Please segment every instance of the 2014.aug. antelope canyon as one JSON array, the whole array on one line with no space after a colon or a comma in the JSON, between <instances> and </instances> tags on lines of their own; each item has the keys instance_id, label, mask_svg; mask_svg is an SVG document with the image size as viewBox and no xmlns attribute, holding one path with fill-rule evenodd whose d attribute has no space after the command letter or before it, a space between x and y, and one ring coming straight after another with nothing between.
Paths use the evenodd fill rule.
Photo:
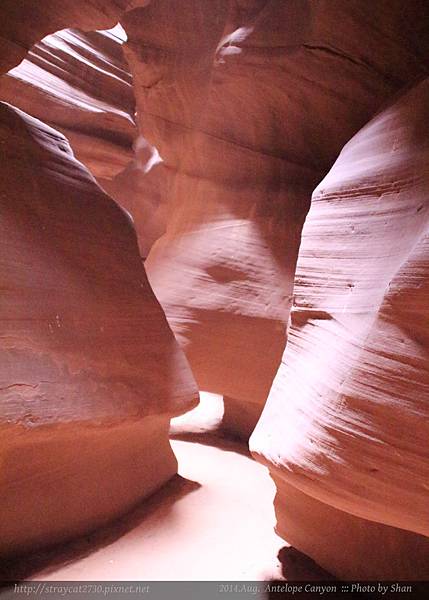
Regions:
<instances>
[{"instance_id":1,"label":"2014.aug. antelope canyon","mask_svg":"<svg viewBox=\"0 0 429 600\"><path fill-rule=\"evenodd\" d=\"M223 593L265 598L289 594L412 593L412 582L429 582L429 4L424 0L3 0L0 10L0 579L7 582L152 581L258 582L255 588L224 583ZM352 589L340 582L370 582Z\"/></svg>"}]
</instances>

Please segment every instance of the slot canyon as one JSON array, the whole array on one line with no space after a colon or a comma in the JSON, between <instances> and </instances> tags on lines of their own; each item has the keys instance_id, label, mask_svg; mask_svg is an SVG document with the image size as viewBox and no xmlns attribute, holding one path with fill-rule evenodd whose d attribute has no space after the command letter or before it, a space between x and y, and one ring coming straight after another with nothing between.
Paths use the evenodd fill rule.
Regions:
<instances>
[{"instance_id":1,"label":"slot canyon","mask_svg":"<svg viewBox=\"0 0 429 600\"><path fill-rule=\"evenodd\" d=\"M0 13L0 573L1 581L429 581L429 3L421 0L1 0Z\"/></svg>"}]
</instances>

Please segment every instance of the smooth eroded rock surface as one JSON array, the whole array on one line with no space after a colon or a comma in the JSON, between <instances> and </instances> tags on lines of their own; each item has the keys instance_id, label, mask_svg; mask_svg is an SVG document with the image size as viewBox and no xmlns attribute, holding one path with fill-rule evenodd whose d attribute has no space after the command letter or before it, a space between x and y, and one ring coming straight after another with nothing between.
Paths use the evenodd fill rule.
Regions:
<instances>
[{"instance_id":1,"label":"smooth eroded rock surface","mask_svg":"<svg viewBox=\"0 0 429 600\"><path fill-rule=\"evenodd\" d=\"M14 553L85 532L126 509L164 483L177 469L167 438L169 419L195 406L197 393L192 375L148 283L138 250L134 229L127 215L99 188L87 170L75 160L66 140L60 133L7 104L0 103L1 190L1 252L0 275L2 290L0 305L1 340L0 361L0 553Z\"/></svg>"},{"instance_id":2,"label":"smooth eroded rock surface","mask_svg":"<svg viewBox=\"0 0 429 600\"><path fill-rule=\"evenodd\" d=\"M272 468L275 478L313 498L338 510L325 515L335 530L341 521L341 511L356 524L362 518L377 523L377 545L366 532L360 551L372 557L372 571L351 552L346 558L339 548L326 559L326 551L301 535L300 548L311 548L311 557L341 577L390 576L396 567L396 578L429 576L428 540L429 530L428 492L429 486L429 209L428 195L429 173L429 80L425 79L376 116L346 145L331 171L314 192L311 209L304 228L295 281L295 298L288 344L266 406L250 442L254 455ZM278 508L279 531L297 526ZM411 546L416 548L412 562L402 555ZM289 502L279 483L278 504ZM411 542L401 543L405 530ZM394 565L386 572L386 561Z\"/></svg>"},{"instance_id":3,"label":"smooth eroded rock surface","mask_svg":"<svg viewBox=\"0 0 429 600\"><path fill-rule=\"evenodd\" d=\"M429 580L429 538L412 532L354 516L353 514L340 510L313 497L288 484L281 474L277 477L275 471L271 468L271 474L278 490L274 502L277 520L276 533L309 557L314 557L318 564L344 580L354 580L358 577L365 580L375 581L386 580Z\"/></svg>"},{"instance_id":4,"label":"smooth eroded rock surface","mask_svg":"<svg viewBox=\"0 0 429 600\"><path fill-rule=\"evenodd\" d=\"M309 206L312 191L331 166L342 147L390 95L412 79L427 72L427 37L416 35L416 29L423 28L429 10L424 3L340 1L304 1L250 0L242 2L215 0L211 2L159 0L125 14L121 21L129 37L124 49L133 74L140 131L157 148L171 175L167 185L166 232L151 249L146 263L149 279L189 360L200 388L230 397L232 406L247 406L244 428L236 421L235 432L245 436L252 429L263 406L282 356L293 290L293 281L302 225Z\"/></svg>"},{"instance_id":5,"label":"smooth eroded rock surface","mask_svg":"<svg viewBox=\"0 0 429 600\"><path fill-rule=\"evenodd\" d=\"M134 144L134 158L125 168L112 179L99 179L99 182L109 195L132 215L137 235L141 255L145 260L155 241L165 233L168 213L167 199L169 182L172 174L170 169L165 165L155 147L149 144L142 136L138 136Z\"/></svg>"}]
</instances>

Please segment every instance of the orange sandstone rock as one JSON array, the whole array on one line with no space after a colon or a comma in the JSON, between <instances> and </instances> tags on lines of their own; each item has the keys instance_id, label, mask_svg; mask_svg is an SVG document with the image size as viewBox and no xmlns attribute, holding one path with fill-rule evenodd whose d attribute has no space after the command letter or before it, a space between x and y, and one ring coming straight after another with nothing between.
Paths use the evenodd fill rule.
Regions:
<instances>
[{"instance_id":1,"label":"orange sandstone rock","mask_svg":"<svg viewBox=\"0 0 429 600\"><path fill-rule=\"evenodd\" d=\"M122 40L110 32L99 32L83 33L76 30L64 30L45 38L33 47L21 64L0 78L0 98L57 129L67 137L77 158L84 163L96 178L111 179L125 168L133 159L132 145L135 134L134 114L135 106L131 77L122 52Z\"/></svg>"},{"instance_id":2,"label":"orange sandstone rock","mask_svg":"<svg viewBox=\"0 0 429 600\"><path fill-rule=\"evenodd\" d=\"M170 180L172 174L170 169L165 165L155 147L151 146L145 139L139 136L134 143L134 157L124 170L119 173L112 179L99 179L99 182L109 195L132 215L142 258L146 258L154 242L165 233L168 210L167 193Z\"/></svg>"},{"instance_id":3,"label":"orange sandstone rock","mask_svg":"<svg viewBox=\"0 0 429 600\"><path fill-rule=\"evenodd\" d=\"M344 148L329 174L315 191L303 234L295 281L295 295L288 344L266 406L250 443L255 457L269 466L278 485L277 507L278 529L288 538L291 529L298 548L310 554L323 567L341 577L428 578L429 574L429 529L428 493L429 487L429 227L429 82L427 78L374 117ZM325 524L319 529L309 529L302 515L296 521L293 512L298 503L310 505L313 516ZM342 552L346 529L351 541L360 551ZM323 531L332 527L331 539L322 544ZM297 489L289 503L289 485Z\"/></svg>"},{"instance_id":4,"label":"orange sandstone rock","mask_svg":"<svg viewBox=\"0 0 429 600\"><path fill-rule=\"evenodd\" d=\"M0 8L0 73L5 72L19 64L33 45L47 35L66 28L78 28L88 32L113 27L127 8L132 8L136 5L145 4L146 0L63 0L59 2L55 0L2 0Z\"/></svg>"},{"instance_id":5,"label":"orange sandstone rock","mask_svg":"<svg viewBox=\"0 0 429 600\"><path fill-rule=\"evenodd\" d=\"M184 357L149 286L138 251L135 233L127 215L99 188L87 170L75 160L67 141L60 133L7 104L0 103L0 143L2 158L0 167L1 247L0 277L2 289L0 304L1 339L0 360L0 554L16 553L83 533L120 513L164 483L176 472L176 461L167 440L169 419L195 406L197 398L196 387Z\"/></svg>"},{"instance_id":6,"label":"orange sandstone rock","mask_svg":"<svg viewBox=\"0 0 429 600\"><path fill-rule=\"evenodd\" d=\"M151 249L146 264L149 279L173 329L190 362L200 388L227 396L226 426L244 436L253 428L264 404L284 348L301 230L314 188L333 163L343 146L391 94L415 77L427 73L428 36L417 36L415 27L424 29L429 14L425 3L341 1L290 1L245 0L241 2L185 0L158 0L143 8L127 12L121 21L129 36L124 48L133 75L140 131L158 150L171 174L166 192L167 230ZM238 421L234 415L243 413Z\"/></svg>"}]
</instances>

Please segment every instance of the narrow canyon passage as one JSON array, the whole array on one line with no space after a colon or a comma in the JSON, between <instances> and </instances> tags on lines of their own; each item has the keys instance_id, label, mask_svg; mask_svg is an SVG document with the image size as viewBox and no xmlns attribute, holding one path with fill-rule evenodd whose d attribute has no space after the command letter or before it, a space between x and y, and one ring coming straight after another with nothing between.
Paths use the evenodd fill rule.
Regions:
<instances>
[{"instance_id":1,"label":"narrow canyon passage","mask_svg":"<svg viewBox=\"0 0 429 600\"><path fill-rule=\"evenodd\" d=\"M2 0L0 7L0 579L46 581L184 581L401 580L429 582L429 4L426 0L11 0Z\"/></svg>"},{"instance_id":2,"label":"narrow canyon passage","mask_svg":"<svg viewBox=\"0 0 429 600\"><path fill-rule=\"evenodd\" d=\"M91 550L92 539L89 535L81 544L87 557L74 559L69 565L46 568L35 575L35 579L65 581L144 580L252 580L277 579L280 575L280 567L277 563L277 554L285 542L274 534L275 517L272 505L275 489L266 471L232 444L224 449L192 442L173 441L172 446L179 463L179 475L147 501L140 510L130 516L130 524L124 517L117 528L113 525L105 531L97 531L95 549ZM120 537L121 528L129 526L137 519L138 523ZM117 534L119 538L109 544L109 537ZM73 550L79 555L78 541Z\"/></svg>"}]
</instances>

